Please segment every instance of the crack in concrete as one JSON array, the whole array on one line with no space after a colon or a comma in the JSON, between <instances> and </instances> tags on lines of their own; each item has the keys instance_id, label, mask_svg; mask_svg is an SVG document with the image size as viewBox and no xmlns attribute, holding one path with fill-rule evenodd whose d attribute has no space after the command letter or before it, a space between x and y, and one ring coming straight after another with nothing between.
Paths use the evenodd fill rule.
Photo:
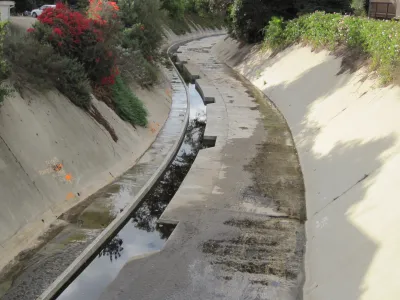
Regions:
<instances>
[{"instance_id":1,"label":"crack in concrete","mask_svg":"<svg viewBox=\"0 0 400 300\"><path fill-rule=\"evenodd\" d=\"M27 172L15 155L11 149L2 136L0 136L0 138L3 142L7 148L14 158L17 163L21 168L32 183L35 188L41 196L43 200L43 195L40 191L36 185L35 181L30 178L29 174Z\"/></svg>"},{"instance_id":2,"label":"crack in concrete","mask_svg":"<svg viewBox=\"0 0 400 300\"><path fill-rule=\"evenodd\" d=\"M322 208L316 212L315 212L313 216L315 216L325 209L327 207L332 203L343 196L360 183L364 181L365 179L369 177L372 172L370 174L366 174L360 179L355 183L352 185L338 196L334 198Z\"/></svg>"}]
</instances>

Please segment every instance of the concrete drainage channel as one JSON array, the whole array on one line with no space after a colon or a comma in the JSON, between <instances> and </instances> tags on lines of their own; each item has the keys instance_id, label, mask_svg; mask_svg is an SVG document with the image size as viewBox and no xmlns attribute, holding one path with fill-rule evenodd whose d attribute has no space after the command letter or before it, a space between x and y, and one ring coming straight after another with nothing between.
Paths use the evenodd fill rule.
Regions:
<instances>
[{"instance_id":1,"label":"concrete drainage channel","mask_svg":"<svg viewBox=\"0 0 400 300\"><path fill-rule=\"evenodd\" d=\"M190 119L184 140L175 158L158 181L149 192L139 206L128 219L127 223L116 233L114 237L101 248L97 256L87 266L69 285L65 290L61 290L52 298L62 300L70 300L81 299L94 300L99 298L102 293L116 277L121 269L130 259L160 250L176 226L172 224L158 224L158 220L184 179L196 157L199 150L206 147L203 141L206 117L206 111L201 97L196 90L194 84L189 84L190 114Z\"/></svg>"}]
</instances>

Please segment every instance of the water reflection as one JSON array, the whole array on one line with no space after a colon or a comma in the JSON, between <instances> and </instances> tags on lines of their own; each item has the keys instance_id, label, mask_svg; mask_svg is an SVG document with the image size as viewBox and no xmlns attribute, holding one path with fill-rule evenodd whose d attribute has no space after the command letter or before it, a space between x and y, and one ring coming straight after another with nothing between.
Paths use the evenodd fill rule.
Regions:
<instances>
[{"instance_id":1,"label":"water reflection","mask_svg":"<svg viewBox=\"0 0 400 300\"><path fill-rule=\"evenodd\" d=\"M205 127L206 109L200 96L195 89L194 85L189 85L191 110L190 111L190 122L183 142L175 158L159 181L146 196L140 206L132 215L131 219L108 244L103 247L98 255L78 277L72 282L58 298L62 300L75 300L79 299L92 300L98 299L106 287L111 283L128 260L135 256L161 249L167 239L173 231L173 226L158 226L157 221L178 189L189 170L196 157L198 152L202 147L202 139Z\"/></svg>"},{"instance_id":2,"label":"water reflection","mask_svg":"<svg viewBox=\"0 0 400 300\"><path fill-rule=\"evenodd\" d=\"M107 256L109 257L111 262L112 262L114 257L115 261L117 259L120 257L121 257L121 253L123 250L123 245L122 247L123 241L119 236L116 236L106 245L104 247L100 252L98 257Z\"/></svg>"}]
</instances>

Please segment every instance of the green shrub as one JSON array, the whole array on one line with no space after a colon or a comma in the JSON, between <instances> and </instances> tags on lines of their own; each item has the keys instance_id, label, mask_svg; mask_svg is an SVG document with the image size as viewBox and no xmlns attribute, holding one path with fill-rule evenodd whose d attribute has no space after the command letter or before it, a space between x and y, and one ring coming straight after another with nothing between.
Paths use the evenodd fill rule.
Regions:
<instances>
[{"instance_id":1,"label":"green shrub","mask_svg":"<svg viewBox=\"0 0 400 300\"><path fill-rule=\"evenodd\" d=\"M152 63L145 59L140 51L131 51L133 50L122 48L119 52L117 64L123 78L129 81L134 81L142 86L150 86L157 82L159 73L159 70L156 65Z\"/></svg>"},{"instance_id":2,"label":"green shrub","mask_svg":"<svg viewBox=\"0 0 400 300\"><path fill-rule=\"evenodd\" d=\"M146 86L151 85L157 81L158 77L158 69L154 62L157 58L159 54L158 50L161 45L163 37L163 21L165 13L160 8L160 0L137 0L133 3L126 1L120 2L121 8L121 17L126 27L122 32L118 56L117 64L122 76L128 79L134 80L142 86Z\"/></svg>"},{"instance_id":3,"label":"green shrub","mask_svg":"<svg viewBox=\"0 0 400 300\"><path fill-rule=\"evenodd\" d=\"M140 50L145 57L151 56L155 57L158 52L158 49L162 42L163 24L162 22L164 13L160 9L160 0L136 0L131 8L134 12L130 13L129 7L125 8L121 7L122 15L122 20L127 20L125 26L128 28L123 31L122 44L123 48L129 48L133 50Z\"/></svg>"},{"instance_id":4,"label":"green shrub","mask_svg":"<svg viewBox=\"0 0 400 300\"><path fill-rule=\"evenodd\" d=\"M345 16L338 14L327 14L323 12L317 12L313 14L301 16L300 18L289 21L283 25L283 31L278 31L276 22L272 22L266 29L266 38L265 42L268 47L273 48L283 47L296 42L304 42L316 48L326 48L333 50L343 46L356 50L367 55L371 60L371 66L377 70L383 83L390 83L393 79L393 75L400 65L400 23L393 21L384 21L353 16Z\"/></svg>"},{"instance_id":5,"label":"green shrub","mask_svg":"<svg viewBox=\"0 0 400 300\"><path fill-rule=\"evenodd\" d=\"M112 86L113 98L116 108L116 113L124 120L129 122L133 125L146 126L147 124L147 117L148 113L144 105L137 97L125 84L120 76L117 76L115 84Z\"/></svg>"},{"instance_id":6,"label":"green shrub","mask_svg":"<svg viewBox=\"0 0 400 300\"><path fill-rule=\"evenodd\" d=\"M0 104L3 102L6 97L10 96L12 90L4 81L9 75L9 67L5 59L4 58L4 42L7 32L7 23L3 22L0 22Z\"/></svg>"},{"instance_id":7,"label":"green shrub","mask_svg":"<svg viewBox=\"0 0 400 300\"><path fill-rule=\"evenodd\" d=\"M273 17L269 23L268 26L268 30L266 30L265 36L265 40L269 47L275 49L285 44L285 35L284 37L285 24L282 18L274 17Z\"/></svg>"},{"instance_id":8,"label":"green shrub","mask_svg":"<svg viewBox=\"0 0 400 300\"><path fill-rule=\"evenodd\" d=\"M90 87L84 67L77 61L54 52L53 48L47 44L43 44L28 35L19 35L9 36L4 44L4 56L10 68L10 78L17 89L21 91L30 86L35 89L41 90L56 87L75 104L80 107L88 108L91 102Z\"/></svg>"},{"instance_id":9,"label":"green shrub","mask_svg":"<svg viewBox=\"0 0 400 300\"><path fill-rule=\"evenodd\" d=\"M185 10L186 6L186 1L184 0L162 0L162 8L166 10L170 15L173 18L182 20L184 17Z\"/></svg>"},{"instance_id":10,"label":"green shrub","mask_svg":"<svg viewBox=\"0 0 400 300\"><path fill-rule=\"evenodd\" d=\"M205 16L211 13L211 7L213 3L213 1L207 0L187 0L186 2L186 6L185 10L188 12L194 13L199 15L201 16Z\"/></svg>"},{"instance_id":11,"label":"green shrub","mask_svg":"<svg viewBox=\"0 0 400 300\"><path fill-rule=\"evenodd\" d=\"M8 70L8 68L3 56L3 46L7 32L7 23L5 22L0 22L0 79L2 79L1 77L5 76Z\"/></svg>"},{"instance_id":12,"label":"green shrub","mask_svg":"<svg viewBox=\"0 0 400 300\"><path fill-rule=\"evenodd\" d=\"M355 15L360 16L367 16L370 1L368 0L352 0L351 6L354 11Z\"/></svg>"},{"instance_id":13,"label":"green shrub","mask_svg":"<svg viewBox=\"0 0 400 300\"><path fill-rule=\"evenodd\" d=\"M6 98L11 96L13 91L14 91L10 86L3 82L0 82L0 104L3 103Z\"/></svg>"}]
</instances>

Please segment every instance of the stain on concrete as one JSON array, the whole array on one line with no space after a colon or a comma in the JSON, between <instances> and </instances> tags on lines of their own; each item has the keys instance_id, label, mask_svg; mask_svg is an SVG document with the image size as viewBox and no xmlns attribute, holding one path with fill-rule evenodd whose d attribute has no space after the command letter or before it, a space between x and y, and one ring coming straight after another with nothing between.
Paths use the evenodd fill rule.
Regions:
<instances>
[{"instance_id":1,"label":"stain on concrete","mask_svg":"<svg viewBox=\"0 0 400 300\"><path fill-rule=\"evenodd\" d=\"M233 71L231 75L240 80L247 89L246 93L250 96L255 99L258 105L256 108L262 115L264 127L268 135L267 139L257 145L257 155L243 169L253 174L254 187L261 193L272 199L278 212L285 212L288 216L296 218L302 222L306 221L305 191L302 173L297 153L290 130L285 120L278 110L269 99L242 76Z\"/></svg>"},{"instance_id":2,"label":"stain on concrete","mask_svg":"<svg viewBox=\"0 0 400 300\"><path fill-rule=\"evenodd\" d=\"M64 222L58 222L53 224L52 224L46 234L41 237L38 244L34 247L26 250L18 254L18 256L10 263L5 267L0 275L0 295L1 299L6 299L4 297L11 288L14 282L24 271L29 266L30 262L34 257L36 253L40 252L45 246L48 242L55 238L68 224Z\"/></svg>"}]
</instances>

